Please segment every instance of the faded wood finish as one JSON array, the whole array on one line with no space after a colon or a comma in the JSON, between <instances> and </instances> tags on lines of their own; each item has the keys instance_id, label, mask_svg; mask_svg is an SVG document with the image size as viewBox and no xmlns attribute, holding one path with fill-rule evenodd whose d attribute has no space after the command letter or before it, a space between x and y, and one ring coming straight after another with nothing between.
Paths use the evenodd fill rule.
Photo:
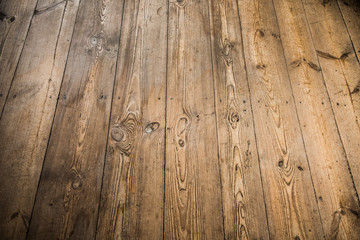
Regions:
<instances>
[{"instance_id":1,"label":"faded wood finish","mask_svg":"<svg viewBox=\"0 0 360 240\"><path fill-rule=\"evenodd\" d=\"M357 60L360 61L360 1L356 0L337 0L345 23L348 31L357 56ZM358 91L360 91L360 86L358 86Z\"/></svg>"},{"instance_id":2,"label":"faded wood finish","mask_svg":"<svg viewBox=\"0 0 360 240\"><path fill-rule=\"evenodd\" d=\"M308 165L296 111L289 81L275 14L272 2L265 0L258 0L254 1L240 0L239 5L243 36L245 57L255 123L255 129L264 189L271 239L323 239L324 236Z\"/></svg>"},{"instance_id":3,"label":"faded wood finish","mask_svg":"<svg viewBox=\"0 0 360 240\"><path fill-rule=\"evenodd\" d=\"M360 192L360 164L359 160L360 138L360 126L359 122L360 112L360 92L358 89L360 82L360 66L358 62L351 42L337 4L334 0L324 4L316 0L303 0L305 10L311 32L312 37L324 78L336 119L341 138L347 155L353 178L357 191Z\"/></svg>"},{"instance_id":4,"label":"faded wood finish","mask_svg":"<svg viewBox=\"0 0 360 240\"><path fill-rule=\"evenodd\" d=\"M220 174L217 150L216 125L212 71L209 13L209 6L207 1L187 0L178 1L171 0L169 8L168 59L166 138L165 196L164 239L224 239L223 225Z\"/></svg>"},{"instance_id":5,"label":"faded wood finish","mask_svg":"<svg viewBox=\"0 0 360 240\"><path fill-rule=\"evenodd\" d=\"M50 11L37 12L33 19L13 82L0 123L0 174L1 178L0 199L0 234L3 239L21 239L25 237L32 211L50 131L60 86L62 79L66 61L69 45L75 22L75 18L78 6L78 1L62 2ZM45 0L38 3L45 5L50 3Z\"/></svg>"},{"instance_id":6,"label":"faded wood finish","mask_svg":"<svg viewBox=\"0 0 360 240\"><path fill-rule=\"evenodd\" d=\"M4 1L0 1L0 117L1 117L4 106L16 69L23 47L33 15L37 1L38 0L20 1Z\"/></svg>"},{"instance_id":7,"label":"faded wood finish","mask_svg":"<svg viewBox=\"0 0 360 240\"><path fill-rule=\"evenodd\" d=\"M90 1L81 1L72 40L64 78L56 111L53 126L37 195L30 227L28 239L93 239L95 235L102 177L112 95L118 49L119 36L123 2L106 0L92 0Z\"/></svg>"},{"instance_id":8,"label":"faded wood finish","mask_svg":"<svg viewBox=\"0 0 360 240\"><path fill-rule=\"evenodd\" d=\"M352 181L352 177L348 169L347 156L344 150L327 92L323 79L315 48L313 44L302 3L295 0L274 0L280 31L293 92L306 148L310 169L302 168L303 171L311 171L313 181L316 192L326 239L357 239L360 235L360 220L354 213L359 212L358 198Z\"/></svg>"},{"instance_id":9,"label":"faded wood finish","mask_svg":"<svg viewBox=\"0 0 360 240\"><path fill-rule=\"evenodd\" d=\"M237 2L232 0L216 1L212 0L211 4L213 57L214 72L213 72L215 88L218 144L221 170L225 239L268 239L269 235L262 185L258 160L250 98L242 47L241 30L238 13Z\"/></svg>"},{"instance_id":10,"label":"faded wood finish","mask_svg":"<svg viewBox=\"0 0 360 240\"><path fill-rule=\"evenodd\" d=\"M149 1L145 0L125 1L120 47L120 52L114 93L107 153L105 165L97 239L162 239L163 235L164 164L166 81L167 23L167 12L168 4L166 0Z\"/></svg>"}]
</instances>

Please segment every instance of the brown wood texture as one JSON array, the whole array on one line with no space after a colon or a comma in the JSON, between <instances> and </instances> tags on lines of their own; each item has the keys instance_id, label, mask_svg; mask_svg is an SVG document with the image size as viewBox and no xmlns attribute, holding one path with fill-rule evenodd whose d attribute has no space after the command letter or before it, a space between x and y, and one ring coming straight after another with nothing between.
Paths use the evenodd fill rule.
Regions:
<instances>
[{"instance_id":1,"label":"brown wood texture","mask_svg":"<svg viewBox=\"0 0 360 240\"><path fill-rule=\"evenodd\" d=\"M0 173L1 177L0 200L1 212L0 227L0 235L5 239L22 239L26 234L32 211L43 162L58 96L67 57L68 50L78 6L78 1L71 2L61 2L54 8L48 11L37 11L33 18L32 22L12 85L0 122ZM50 1L39 1L39 5L47 5Z\"/></svg>"},{"instance_id":2,"label":"brown wood texture","mask_svg":"<svg viewBox=\"0 0 360 240\"><path fill-rule=\"evenodd\" d=\"M357 0L53 0L0 0L0 239L224 239L228 240L263 239L295 239L358 240L360 235L360 63L360 6Z\"/></svg>"}]
</instances>

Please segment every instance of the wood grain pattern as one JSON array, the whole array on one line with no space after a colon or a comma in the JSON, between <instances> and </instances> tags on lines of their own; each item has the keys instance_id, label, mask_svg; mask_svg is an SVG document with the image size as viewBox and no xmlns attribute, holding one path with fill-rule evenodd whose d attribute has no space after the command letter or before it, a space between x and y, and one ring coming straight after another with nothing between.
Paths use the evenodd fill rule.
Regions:
<instances>
[{"instance_id":1,"label":"wood grain pattern","mask_svg":"<svg viewBox=\"0 0 360 240\"><path fill-rule=\"evenodd\" d=\"M347 27L347 30L350 36L357 58L358 61L360 61L360 2L357 0L337 0L340 9L344 20ZM360 85L359 87L359 92L360 90Z\"/></svg>"},{"instance_id":2,"label":"wood grain pattern","mask_svg":"<svg viewBox=\"0 0 360 240\"><path fill-rule=\"evenodd\" d=\"M216 103L217 127L221 172L225 235L225 239L268 239L269 235L259 166L250 99L243 53L238 10L236 1L211 1L212 31L214 76Z\"/></svg>"},{"instance_id":3,"label":"wood grain pattern","mask_svg":"<svg viewBox=\"0 0 360 240\"><path fill-rule=\"evenodd\" d=\"M356 239L360 234L360 221L352 212L359 212L358 198L352 181L352 177L348 169L347 157L339 133L322 75L315 48L313 44L302 3L297 1L274 0L280 31L293 92L306 148L310 169L316 192L326 239Z\"/></svg>"},{"instance_id":4,"label":"wood grain pattern","mask_svg":"<svg viewBox=\"0 0 360 240\"><path fill-rule=\"evenodd\" d=\"M100 197L101 179L105 153L113 86L118 49L119 35L123 1L92 0L90 1L81 1L80 4L66 68L49 143L40 182L29 231L28 239L91 239L95 237L96 225Z\"/></svg>"},{"instance_id":5,"label":"wood grain pattern","mask_svg":"<svg viewBox=\"0 0 360 240\"><path fill-rule=\"evenodd\" d=\"M165 190L165 200L164 239L220 239L224 238L221 200L221 190L216 135L216 124L212 75L211 48L210 38L209 9L208 2L192 0L171 1L169 6L168 61L166 149Z\"/></svg>"},{"instance_id":6,"label":"wood grain pattern","mask_svg":"<svg viewBox=\"0 0 360 240\"><path fill-rule=\"evenodd\" d=\"M119 57L118 68L114 92L109 137L109 143L105 166L97 239L162 239L163 233L164 165L166 80L167 23L167 0L152 1L144 0L125 1L120 47L121 51Z\"/></svg>"},{"instance_id":7,"label":"wood grain pattern","mask_svg":"<svg viewBox=\"0 0 360 240\"><path fill-rule=\"evenodd\" d=\"M357 90L360 83L360 66L358 62L351 42L341 15L340 11L336 2L332 1L324 5L315 0L304 0L303 3L310 28L312 37L321 67L325 83L328 91L342 141L347 155L353 178L357 191L360 192L360 165L359 160L360 138L360 126L359 122L360 114L360 94Z\"/></svg>"},{"instance_id":8,"label":"wood grain pattern","mask_svg":"<svg viewBox=\"0 0 360 240\"><path fill-rule=\"evenodd\" d=\"M0 235L5 239L21 239L25 237L29 223L48 140L60 86L62 79L69 46L69 42L73 29L79 1L68 2L63 2L53 9L34 16L19 64L0 123L0 174L1 178L0 199L1 212ZM38 2L46 4L46 0Z\"/></svg>"},{"instance_id":9,"label":"wood grain pattern","mask_svg":"<svg viewBox=\"0 0 360 240\"><path fill-rule=\"evenodd\" d=\"M323 231L309 171L304 171L300 169L308 169L307 157L305 153L292 95L282 49L276 17L272 3L264 0L249 1L242 0L239 7L243 34L245 59L250 89L252 106L254 114L255 128L265 195L271 239L324 239Z\"/></svg>"},{"instance_id":10,"label":"wood grain pattern","mask_svg":"<svg viewBox=\"0 0 360 240\"><path fill-rule=\"evenodd\" d=\"M33 15L36 5L37 0L23 1L25 2L15 1L1 1L0 4L0 117L1 117L6 99L12 82L23 47Z\"/></svg>"}]
</instances>

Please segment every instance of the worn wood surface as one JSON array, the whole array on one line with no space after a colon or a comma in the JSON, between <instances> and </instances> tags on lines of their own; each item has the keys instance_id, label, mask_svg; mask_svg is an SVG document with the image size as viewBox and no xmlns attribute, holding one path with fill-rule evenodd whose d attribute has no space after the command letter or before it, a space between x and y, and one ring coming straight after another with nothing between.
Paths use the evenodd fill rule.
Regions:
<instances>
[{"instance_id":1,"label":"worn wood surface","mask_svg":"<svg viewBox=\"0 0 360 240\"><path fill-rule=\"evenodd\" d=\"M34 16L11 88L0 123L0 173L1 177L0 200L0 217L0 235L5 239L24 239L29 224L48 140L66 61L69 45L72 34L79 0L72 2L62 2L50 11L39 11ZM49 5L51 1L43 0L37 4L42 5Z\"/></svg>"},{"instance_id":2,"label":"worn wood surface","mask_svg":"<svg viewBox=\"0 0 360 240\"><path fill-rule=\"evenodd\" d=\"M359 3L355 0L140 0L129 1L98 0L0 0L0 239L313 239L358 239L360 235L360 123Z\"/></svg>"}]
</instances>

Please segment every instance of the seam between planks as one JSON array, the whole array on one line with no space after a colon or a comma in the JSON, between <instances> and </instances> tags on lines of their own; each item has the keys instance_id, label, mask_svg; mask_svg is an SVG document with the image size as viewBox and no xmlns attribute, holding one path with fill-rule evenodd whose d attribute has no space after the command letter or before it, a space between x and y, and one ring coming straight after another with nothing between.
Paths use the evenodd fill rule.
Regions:
<instances>
[{"instance_id":1,"label":"seam between planks","mask_svg":"<svg viewBox=\"0 0 360 240\"><path fill-rule=\"evenodd\" d=\"M104 161L102 175L101 179L100 194L99 202L98 207L98 211L96 219L95 233L94 238L95 240L97 239L98 227L100 211L101 201L101 196L104 180L105 170L108 145L109 139L109 135L111 127L111 119L112 115L113 103L115 95L114 96L115 90L115 85L118 71L118 67L120 48L120 42L122 38L122 34L123 18L124 14L125 2L127 0L123 0L121 20L119 30L118 49L116 57L115 69L114 76L112 94L110 106L109 118L108 123L108 127L106 143L105 148Z\"/></svg>"},{"instance_id":2,"label":"seam between planks","mask_svg":"<svg viewBox=\"0 0 360 240\"><path fill-rule=\"evenodd\" d=\"M211 50L210 53L211 57L211 61L213 85L213 93L214 101L213 101L215 112L216 134L217 154L218 165L219 173L219 178L221 193L220 191L221 201L221 206L223 225L224 240L226 239L225 224L224 206L223 197L223 189L222 178L220 160L220 151L219 142L218 127L217 106L216 102L215 83L214 67L213 46L213 41L212 36L213 32L211 31L215 30L211 27L213 25L212 12L210 9L212 8L213 0L208 0L208 11L210 23L209 26L210 30L209 28L210 35L209 33L210 46Z\"/></svg>"},{"instance_id":3,"label":"seam between planks","mask_svg":"<svg viewBox=\"0 0 360 240\"><path fill-rule=\"evenodd\" d=\"M333 114L336 126L337 132L341 141L341 145L346 157L346 161L347 165L351 178L359 206L360 206L359 194L358 193L354 180L350 165L349 163L347 151L345 149L344 145L339 129L335 113L333 107L332 103L328 89L323 72L322 70L321 73L322 78L330 104L331 110ZM301 0L301 1L303 8L303 12L304 12L307 25L314 48L316 51L316 48L314 42L313 36L308 19L305 9L303 0ZM321 64L319 60L318 54L316 54L316 58L318 63L321 69ZM352 99L350 94L350 98L351 103L353 103ZM349 87L347 81L345 81L347 85L348 89ZM342 70L342 65L341 68ZM350 89L349 92L350 93Z\"/></svg>"},{"instance_id":4,"label":"seam between planks","mask_svg":"<svg viewBox=\"0 0 360 240\"><path fill-rule=\"evenodd\" d=\"M163 240L165 239L165 209L166 203L165 205L166 197L166 161L167 131L167 110L168 90L168 69L169 49L169 26L170 6L170 1L167 1L167 28L166 45L167 43L166 52L166 70L165 91L165 116L164 137L164 163L163 186L164 184L163 191L163 236Z\"/></svg>"},{"instance_id":5,"label":"seam between planks","mask_svg":"<svg viewBox=\"0 0 360 240\"><path fill-rule=\"evenodd\" d=\"M35 15L35 11L38 5L39 0L37 0L36 3L32 16L30 22L29 27L28 27L26 35L23 42L21 52L18 58L18 60L16 64L15 70L12 76L12 79L8 90L6 94L6 96L3 107L2 107L0 115L0 120L1 120L9 95L10 91L12 87L15 76L17 72L18 67L20 62L20 60L22 56L25 45L30 29L32 25L33 19Z\"/></svg>"},{"instance_id":6,"label":"seam between planks","mask_svg":"<svg viewBox=\"0 0 360 240\"><path fill-rule=\"evenodd\" d=\"M260 157L258 149L258 144L257 137L255 129L256 129L256 125L255 123L253 109L251 97L251 92L249 82L249 78L247 69L247 65L245 55L244 44L243 37L242 24L239 11L240 9L239 5L238 0L236 0L237 12L237 14L239 21L240 32L241 42L242 57L244 61L244 66L246 74L247 85L249 94L249 100L252 118L254 135L255 141L255 145L257 153L258 163L260 175L261 185L263 195L263 199L265 208L265 212L267 225L269 239L271 239L270 232L270 228L269 224L268 215L267 205L265 199L265 195L264 188L262 171L261 170Z\"/></svg>"},{"instance_id":7,"label":"seam between planks","mask_svg":"<svg viewBox=\"0 0 360 240\"><path fill-rule=\"evenodd\" d=\"M73 29L67 55L66 60L65 66L63 71L62 78L58 94L53 116L49 135L45 152L42 163L42 166L39 179L34 201L30 217L29 224L27 230L25 239L28 239L28 236L31 223L34 211L35 204L38 196L39 186L40 186L41 178L44 169L44 165L49 145L52 133L55 118L59 101L59 97L61 92L64 78L66 69L67 68L69 53L71 48L75 27L76 21L78 17L80 2L81 4L81 0L79 0L79 5L77 11ZM55 48L55 51L54 56L56 56L56 51L58 43L59 38L61 31L65 13L67 8L68 1L66 1L65 7L64 7L62 19Z\"/></svg>"}]
</instances>

